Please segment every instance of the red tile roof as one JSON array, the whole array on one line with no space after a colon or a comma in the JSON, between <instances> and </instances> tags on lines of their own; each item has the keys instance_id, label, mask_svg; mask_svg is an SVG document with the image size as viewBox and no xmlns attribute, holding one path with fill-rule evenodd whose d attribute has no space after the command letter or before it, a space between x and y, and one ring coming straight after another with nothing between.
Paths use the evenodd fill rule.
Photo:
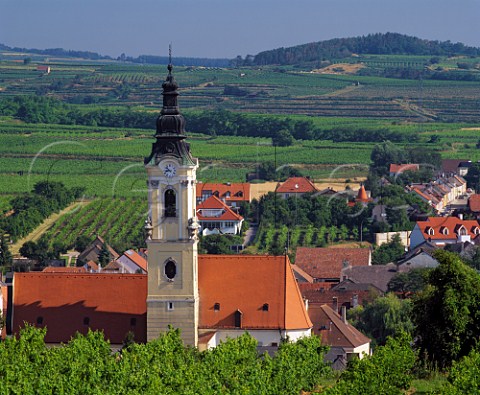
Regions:
<instances>
[{"instance_id":1,"label":"red tile roof","mask_svg":"<svg viewBox=\"0 0 480 395\"><path fill-rule=\"evenodd\" d=\"M462 220L457 217L430 217L425 221L417 221L417 224L421 231L425 239L438 240L445 240L454 239L457 237L459 228L463 225L472 240L477 236L475 229L480 229L479 221L475 220ZM429 229L433 230L433 234L429 234ZM445 229L449 231L445 233Z\"/></svg>"},{"instance_id":2,"label":"red tile roof","mask_svg":"<svg viewBox=\"0 0 480 395\"><path fill-rule=\"evenodd\" d=\"M199 220L206 221L210 220L213 221L223 220L224 221L238 221L244 218L237 214L218 198L213 195L207 199L203 202L197 205L197 216ZM223 212L219 217L213 217L202 215L202 210L222 210Z\"/></svg>"},{"instance_id":3,"label":"red tile roof","mask_svg":"<svg viewBox=\"0 0 480 395\"><path fill-rule=\"evenodd\" d=\"M196 184L196 194L197 198L201 198L204 191L209 191L213 194L215 194L221 199L225 199L226 203L233 201L244 201L249 202L251 194L250 191L250 183L202 183L200 182Z\"/></svg>"},{"instance_id":4,"label":"red tile roof","mask_svg":"<svg viewBox=\"0 0 480 395\"><path fill-rule=\"evenodd\" d=\"M311 276L317 279L341 279L341 272L345 265L352 266L366 266L370 264L370 250L365 248L315 248L299 247L297 250L295 264Z\"/></svg>"},{"instance_id":5,"label":"red tile roof","mask_svg":"<svg viewBox=\"0 0 480 395\"><path fill-rule=\"evenodd\" d=\"M469 209L473 212L480 212L480 194L473 194L475 195L471 195L468 200Z\"/></svg>"},{"instance_id":6,"label":"red tile roof","mask_svg":"<svg viewBox=\"0 0 480 395\"><path fill-rule=\"evenodd\" d=\"M276 191L280 193L304 193L315 192L318 190L313 183L308 178L304 177L290 177L282 184L278 187Z\"/></svg>"},{"instance_id":7,"label":"red tile roof","mask_svg":"<svg viewBox=\"0 0 480 395\"><path fill-rule=\"evenodd\" d=\"M46 341L51 343L66 342L77 332L86 333L89 328L103 330L106 337L114 344L121 344L128 332L133 330L136 340L142 342L146 341L146 317L147 275L134 274L79 274L33 272L29 273L14 273L13 286L13 302L14 306L13 323L14 333L27 322L47 327Z\"/></svg>"},{"instance_id":8,"label":"red tile roof","mask_svg":"<svg viewBox=\"0 0 480 395\"><path fill-rule=\"evenodd\" d=\"M135 251L130 249L130 250L125 251L123 255L129 259L143 270L146 272L148 271L147 266L147 260Z\"/></svg>"},{"instance_id":9,"label":"red tile roof","mask_svg":"<svg viewBox=\"0 0 480 395\"><path fill-rule=\"evenodd\" d=\"M402 173L406 171L418 171L419 169L419 165L417 164L390 164L389 173L393 173L397 174L398 173Z\"/></svg>"},{"instance_id":10,"label":"red tile roof","mask_svg":"<svg viewBox=\"0 0 480 395\"><path fill-rule=\"evenodd\" d=\"M234 314L239 309L242 313L242 329L306 329L312 327L289 262L284 256L212 255L200 255L199 260L200 328L204 329L215 328L234 328ZM215 303L219 303L219 311L214 310ZM268 311L263 310L264 304L268 304Z\"/></svg>"},{"instance_id":11,"label":"red tile roof","mask_svg":"<svg viewBox=\"0 0 480 395\"><path fill-rule=\"evenodd\" d=\"M356 348L366 343L370 343L370 339L364 335L354 327L352 325L344 323L340 315L335 312L327 305L314 305L309 307L309 314L314 325L313 332L318 335L321 335L322 343L334 347L351 347Z\"/></svg>"}]
</instances>

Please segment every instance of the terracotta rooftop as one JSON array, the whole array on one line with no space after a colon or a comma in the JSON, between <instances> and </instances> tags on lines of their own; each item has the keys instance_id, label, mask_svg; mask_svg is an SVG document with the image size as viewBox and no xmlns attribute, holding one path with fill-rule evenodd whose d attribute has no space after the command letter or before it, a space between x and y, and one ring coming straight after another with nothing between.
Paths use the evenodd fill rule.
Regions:
<instances>
[{"instance_id":1,"label":"terracotta rooftop","mask_svg":"<svg viewBox=\"0 0 480 395\"><path fill-rule=\"evenodd\" d=\"M199 220L206 221L210 220L213 221L224 220L228 220L237 221L242 220L241 216L237 214L218 198L213 195L201 203L197 205L197 216ZM223 212L220 216L216 217L207 216L203 214L203 210L222 210Z\"/></svg>"},{"instance_id":2,"label":"terracotta rooftop","mask_svg":"<svg viewBox=\"0 0 480 395\"><path fill-rule=\"evenodd\" d=\"M315 305L309 307L309 314L314 324L313 331L316 335L321 335L322 343L334 347L349 347L356 348L366 343L370 343L371 340L351 325L343 322L339 314L335 312L327 305Z\"/></svg>"},{"instance_id":3,"label":"terracotta rooftop","mask_svg":"<svg viewBox=\"0 0 480 395\"><path fill-rule=\"evenodd\" d=\"M146 338L146 313L147 275L113 274L80 274L31 272L29 273L14 273L13 284L13 302L14 306L13 323L14 333L27 322L43 327L47 327L46 341L52 343L67 342L75 332L87 333L88 328L104 330L105 336L114 344L121 344L128 332L133 331L137 341L144 342Z\"/></svg>"},{"instance_id":4,"label":"terracotta rooftop","mask_svg":"<svg viewBox=\"0 0 480 395\"><path fill-rule=\"evenodd\" d=\"M457 217L429 217L427 221L418 221L416 223L425 239L438 240L447 240L456 238L460 229L463 225L466 231L466 234L470 236L472 240L480 233L480 226L478 220L462 220Z\"/></svg>"},{"instance_id":5,"label":"terracotta rooftop","mask_svg":"<svg viewBox=\"0 0 480 395\"><path fill-rule=\"evenodd\" d=\"M315 279L341 279L341 273L343 268L349 266L368 266L371 262L371 257L370 250L366 248L315 248L299 247L297 250L295 264Z\"/></svg>"},{"instance_id":6,"label":"terracotta rooftop","mask_svg":"<svg viewBox=\"0 0 480 395\"><path fill-rule=\"evenodd\" d=\"M282 184L275 190L279 193L302 193L317 192L317 188L315 186L312 181L305 177L290 177Z\"/></svg>"},{"instance_id":7,"label":"terracotta rooftop","mask_svg":"<svg viewBox=\"0 0 480 395\"><path fill-rule=\"evenodd\" d=\"M205 192L211 193L221 199L225 199L227 203L231 201L243 201L250 202L250 183L202 183L200 182L196 184L196 194L197 198L201 198Z\"/></svg>"},{"instance_id":8,"label":"terracotta rooftop","mask_svg":"<svg viewBox=\"0 0 480 395\"><path fill-rule=\"evenodd\" d=\"M469 197L468 202L469 207L470 211L475 212L480 212L480 194L474 194Z\"/></svg>"},{"instance_id":9,"label":"terracotta rooftop","mask_svg":"<svg viewBox=\"0 0 480 395\"><path fill-rule=\"evenodd\" d=\"M312 326L305 308L304 303L296 282L288 259L283 256L211 255L200 255L199 260L200 328L234 328L234 316L236 311L242 311L242 329L304 329Z\"/></svg>"}]
</instances>

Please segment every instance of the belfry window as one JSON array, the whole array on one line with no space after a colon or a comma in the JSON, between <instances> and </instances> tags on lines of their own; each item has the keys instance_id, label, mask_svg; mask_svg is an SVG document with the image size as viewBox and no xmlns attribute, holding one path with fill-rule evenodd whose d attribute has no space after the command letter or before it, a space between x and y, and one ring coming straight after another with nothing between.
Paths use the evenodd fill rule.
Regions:
<instances>
[{"instance_id":1,"label":"belfry window","mask_svg":"<svg viewBox=\"0 0 480 395\"><path fill-rule=\"evenodd\" d=\"M164 197L166 198L164 200L165 204L165 217L176 217L176 195L174 190L172 189L168 189L165 193Z\"/></svg>"},{"instance_id":2,"label":"belfry window","mask_svg":"<svg viewBox=\"0 0 480 395\"><path fill-rule=\"evenodd\" d=\"M165 265L165 275L169 281L173 281L177 273L176 265L174 261L172 260L168 260Z\"/></svg>"}]
</instances>

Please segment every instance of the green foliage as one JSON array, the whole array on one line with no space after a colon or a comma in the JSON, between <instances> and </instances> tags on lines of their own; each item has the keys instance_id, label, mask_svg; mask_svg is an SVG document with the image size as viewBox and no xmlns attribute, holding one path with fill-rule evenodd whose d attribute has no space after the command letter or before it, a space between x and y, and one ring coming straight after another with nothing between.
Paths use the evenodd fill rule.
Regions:
<instances>
[{"instance_id":1,"label":"green foliage","mask_svg":"<svg viewBox=\"0 0 480 395\"><path fill-rule=\"evenodd\" d=\"M448 375L448 380L451 385L444 389L444 394L449 395L479 394L480 392L479 380L480 374L480 351L478 345L473 349L471 350L469 354L458 361L454 361Z\"/></svg>"},{"instance_id":2,"label":"green foliage","mask_svg":"<svg viewBox=\"0 0 480 395\"><path fill-rule=\"evenodd\" d=\"M4 232L0 229L0 267L10 267L13 262L13 260L12 255L9 249L8 240L8 239Z\"/></svg>"},{"instance_id":3,"label":"green foliage","mask_svg":"<svg viewBox=\"0 0 480 395\"><path fill-rule=\"evenodd\" d=\"M407 272L402 272L395 275L389 282L387 286L389 291L399 293L404 295L407 294L419 292L425 289L428 279L429 272L433 269L423 268L419 268L417 269L413 269Z\"/></svg>"},{"instance_id":4,"label":"green foliage","mask_svg":"<svg viewBox=\"0 0 480 395\"><path fill-rule=\"evenodd\" d=\"M404 334L396 338L389 338L384 346L378 347L371 357L365 357L361 360L355 359L350 362L347 368L341 376L338 383L334 387L322 392L322 394L335 395L361 395L368 394L401 395L409 388L413 377L411 372L415 362L416 356L410 344L411 338Z\"/></svg>"},{"instance_id":5,"label":"green foliage","mask_svg":"<svg viewBox=\"0 0 480 395\"><path fill-rule=\"evenodd\" d=\"M477 162L472 164L468 171L467 175L464 177L467 182L468 187L473 189L478 192L480 191L480 163Z\"/></svg>"},{"instance_id":6,"label":"green foliage","mask_svg":"<svg viewBox=\"0 0 480 395\"><path fill-rule=\"evenodd\" d=\"M372 256L372 264L386 264L391 262L395 262L405 254L405 248L401 241L401 237L396 233L389 242L383 244L374 250Z\"/></svg>"},{"instance_id":7,"label":"green foliage","mask_svg":"<svg viewBox=\"0 0 480 395\"><path fill-rule=\"evenodd\" d=\"M477 342L477 335L480 331L480 316L478 312L480 308L480 277L477 272L464 264L457 255L440 250L435 252L434 258L441 262L439 266L431 271L428 280L428 287L414 299L413 318L416 327L417 343L421 351L426 353L430 359L441 367L449 366L453 362L468 354Z\"/></svg>"},{"instance_id":8,"label":"green foliage","mask_svg":"<svg viewBox=\"0 0 480 395\"><path fill-rule=\"evenodd\" d=\"M213 235L203 236L200 238L199 251L206 254L233 254L234 250L231 248L232 246L241 245L243 241L241 237L236 236L217 234L219 235Z\"/></svg>"},{"instance_id":9,"label":"green foliage","mask_svg":"<svg viewBox=\"0 0 480 395\"><path fill-rule=\"evenodd\" d=\"M235 339L228 339L215 348L200 353L196 348L184 346L178 330L171 329L160 337L146 344L130 344L119 352L113 352L101 332L89 332L85 335L77 334L69 343L56 347L46 347L44 340L46 330L28 326L16 337L9 338L0 344L0 394L82 394L115 395L130 394L134 395L175 394L232 394L297 395L302 391L314 389L322 379L330 375L332 370L322 361L326 350L317 337L301 339L296 343L284 342L273 357L258 354L256 341L246 333Z\"/></svg>"},{"instance_id":10,"label":"green foliage","mask_svg":"<svg viewBox=\"0 0 480 395\"><path fill-rule=\"evenodd\" d=\"M412 334L414 328L410 317L412 308L411 300L401 300L392 293L388 293L386 296L377 298L363 306L359 306L353 309L348 312L353 325L374 340L375 344L382 345L386 343L388 337L394 337L402 333Z\"/></svg>"}]
</instances>

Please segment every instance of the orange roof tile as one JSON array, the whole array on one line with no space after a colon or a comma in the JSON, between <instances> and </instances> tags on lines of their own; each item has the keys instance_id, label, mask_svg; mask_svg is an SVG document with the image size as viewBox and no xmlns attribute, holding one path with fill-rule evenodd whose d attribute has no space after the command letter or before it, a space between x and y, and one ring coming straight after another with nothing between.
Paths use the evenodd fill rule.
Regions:
<instances>
[{"instance_id":1,"label":"orange roof tile","mask_svg":"<svg viewBox=\"0 0 480 395\"><path fill-rule=\"evenodd\" d=\"M462 220L457 217L430 217L425 221L417 221L417 224L421 231L425 239L442 240L455 239L457 236L458 229L463 225L472 240L478 235L474 233L475 228L480 228L480 223L476 220ZM433 229L433 234L429 234L429 229ZM443 232L444 229L448 229L448 232Z\"/></svg>"},{"instance_id":2,"label":"orange roof tile","mask_svg":"<svg viewBox=\"0 0 480 395\"><path fill-rule=\"evenodd\" d=\"M104 330L105 336L114 344L121 344L128 332L133 331L137 341L144 342L146 338L146 315L147 275L134 274L80 274L32 272L28 273L14 273L13 286L13 303L14 307L13 322L14 333L27 322L47 327L46 341L51 343L66 342L77 332L86 333L88 328Z\"/></svg>"},{"instance_id":3,"label":"orange roof tile","mask_svg":"<svg viewBox=\"0 0 480 395\"><path fill-rule=\"evenodd\" d=\"M295 264L316 279L341 279L341 272L345 265L354 266L365 266L370 264L370 250L365 248L315 248L299 247L297 250Z\"/></svg>"},{"instance_id":4,"label":"orange roof tile","mask_svg":"<svg viewBox=\"0 0 480 395\"><path fill-rule=\"evenodd\" d=\"M312 327L288 259L283 256L214 255L200 255L199 260L200 329L217 328L234 328L234 314L239 309L242 313L242 329L306 329ZM268 311L263 310L264 304L268 304ZM220 310L216 311L214 307L217 302Z\"/></svg>"},{"instance_id":5,"label":"orange roof tile","mask_svg":"<svg viewBox=\"0 0 480 395\"><path fill-rule=\"evenodd\" d=\"M480 194L473 194L475 195L471 195L468 200L469 209L473 212L480 212Z\"/></svg>"},{"instance_id":6,"label":"orange roof tile","mask_svg":"<svg viewBox=\"0 0 480 395\"><path fill-rule=\"evenodd\" d=\"M123 255L125 256L138 266L143 270L146 272L148 271L147 268L147 260L140 255L134 250L131 250L131 249L126 251Z\"/></svg>"},{"instance_id":7,"label":"orange roof tile","mask_svg":"<svg viewBox=\"0 0 480 395\"><path fill-rule=\"evenodd\" d=\"M282 184L278 187L276 191L280 193L304 193L315 192L318 190L313 183L308 178L304 177L290 177Z\"/></svg>"},{"instance_id":8,"label":"orange roof tile","mask_svg":"<svg viewBox=\"0 0 480 395\"><path fill-rule=\"evenodd\" d=\"M228 206L215 196L211 195L208 199L198 205L197 206L197 216L199 220L205 221L212 220L210 221L227 220L234 220L238 221L244 219L228 207ZM220 216L216 217L211 217L202 215L202 210L223 210L223 212Z\"/></svg>"},{"instance_id":9,"label":"orange roof tile","mask_svg":"<svg viewBox=\"0 0 480 395\"><path fill-rule=\"evenodd\" d=\"M228 202L231 201L244 201L249 202L251 193L250 192L250 183L202 183L200 182L196 184L196 194L197 198L202 198L202 191L211 191L212 194L217 192L219 198L224 199Z\"/></svg>"}]
</instances>

